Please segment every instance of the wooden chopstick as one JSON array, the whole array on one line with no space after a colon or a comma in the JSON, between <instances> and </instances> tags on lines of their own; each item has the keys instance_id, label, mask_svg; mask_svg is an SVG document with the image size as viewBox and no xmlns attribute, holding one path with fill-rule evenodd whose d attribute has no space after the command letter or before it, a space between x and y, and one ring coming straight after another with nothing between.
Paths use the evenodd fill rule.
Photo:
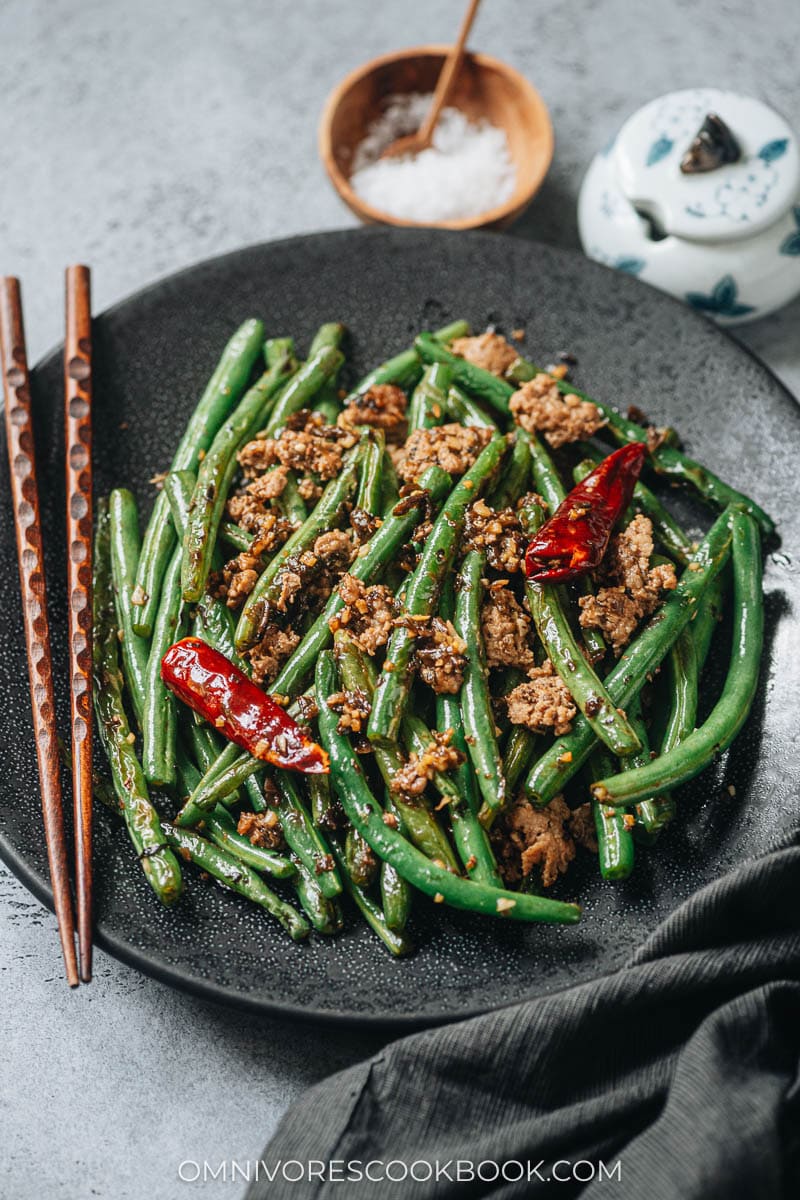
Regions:
<instances>
[{"instance_id":1,"label":"wooden chopstick","mask_svg":"<svg viewBox=\"0 0 800 1200\"><path fill-rule=\"evenodd\" d=\"M92 973L92 533L92 364L90 268L75 265L66 270L66 330L64 356L64 396L66 491L68 631L69 641L74 828L75 846L78 952L81 981L90 982Z\"/></svg>"},{"instance_id":2,"label":"wooden chopstick","mask_svg":"<svg viewBox=\"0 0 800 1200\"><path fill-rule=\"evenodd\" d=\"M5 415L11 491L13 502L33 719L40 782L45 836L55 907L68 984L73 987L79 984L75 945L75 931L70 889L60 776L46 590L28 368L18 279L6 276L0 280L0 350L5 398Z\"/></svg>"}]
</instances>

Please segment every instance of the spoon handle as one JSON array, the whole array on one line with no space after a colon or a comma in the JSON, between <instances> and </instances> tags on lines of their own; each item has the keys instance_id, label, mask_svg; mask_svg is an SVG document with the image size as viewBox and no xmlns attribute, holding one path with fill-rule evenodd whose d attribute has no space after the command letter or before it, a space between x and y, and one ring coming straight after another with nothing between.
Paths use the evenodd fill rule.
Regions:
<instances>
[{"instance_id":1,"label":"spoon handle","mask_svg":"<svg viewBox=\"0 0 800 1200\"><path fill-rule=\"evenodd\" d=\"M465 45L476 16L480 0L470 0L455 43L447 56L440 72L431 107L419 131L419 141L424 146L429 146L441 111L447 103L454 89L464 52Z\"/></svg>"}]
</instances>

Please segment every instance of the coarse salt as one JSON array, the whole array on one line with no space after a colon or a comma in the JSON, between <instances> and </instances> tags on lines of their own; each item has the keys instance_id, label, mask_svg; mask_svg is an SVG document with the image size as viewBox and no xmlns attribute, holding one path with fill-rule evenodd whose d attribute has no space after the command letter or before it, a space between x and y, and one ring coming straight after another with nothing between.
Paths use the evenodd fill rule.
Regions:
<instances>
[{"instance_id":1,"label":"coarse salt","mask_svg":"<svg viewBox=\"0 0 800 1200\"><path fill-rule=\"evenodd\" d=\"M350 184L361 199L375 208L399 218L419 223L457 220L477 216L509 200L515 188L515 170L504 131L484 120L472 123L456 108L444 108L435 129L432 146L417 155L380 159L380 154L394 140L419 129L430 107L432 96L418 93L389 96L384 112L371 125L356 151Z\"/></svg>"}]
</instances>

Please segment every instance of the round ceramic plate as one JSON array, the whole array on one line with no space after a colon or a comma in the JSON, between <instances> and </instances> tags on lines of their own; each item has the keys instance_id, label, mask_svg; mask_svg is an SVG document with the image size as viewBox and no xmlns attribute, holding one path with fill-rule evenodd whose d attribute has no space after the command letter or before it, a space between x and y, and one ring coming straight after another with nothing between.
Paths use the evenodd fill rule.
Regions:
<instances>
[{"instance_id":1,"label":"round ceramic plate","mask_svg":"<svg viewBox=\"0 0 800 1200\"><path fill-rule=\"evenodd\" d=\"M750 491L779 520L782 546L767 554L767 630L760 693L747 727L725 759L680 793L678 817L654 849L639 852L634 876L622 886L602 883L590 855L583 854L553 894L582 901L585 915L578 927L531 927L458 914L419 900L413 920L417 952L394 962L365 927L351 918L343 935L293 944L261 910L190 875L185 898L174 912L162 909L149 890L120 823L100 808L96 817L97 944L145 973L212 999L292 1016L404 1026L453 1019L574 984L620 966L659 921L700 886L780 840L798 820L794 770L800 671L796 658L800 580L794 561L800 542L796 484L800 425L798 406L764 367L704 319L634 280L571 254L497 235L395 230L361 230L297 238L252 248L205 263L158 283L96 319L95 328L95 464L97 492L128 484L148 508L154 491L147 480L167 466L182 429L229 333L248 315L260 315L272 334L292 333L302 348L323 320L343 320L352 333L350 356L355 375L407 345L415 332L463 315L479 330L488 322L525 330L524 348L544 364L566 349L576 356L575 383L623 408L636 403L657 421L675 424L691 451L724 477ZM2 628L0 742L3 764L0 846L4 859L41 900L49 902L31 724L5 453L0 488L4 511L0 535L0 620ZM54 353L34 370L33 391L61 728L68 729L65 651L63 472L60 356ZM709 516L675 493L679 514L698 530ZM713 658L725 667L724 629Z\"/></svg>"}]
</instances>

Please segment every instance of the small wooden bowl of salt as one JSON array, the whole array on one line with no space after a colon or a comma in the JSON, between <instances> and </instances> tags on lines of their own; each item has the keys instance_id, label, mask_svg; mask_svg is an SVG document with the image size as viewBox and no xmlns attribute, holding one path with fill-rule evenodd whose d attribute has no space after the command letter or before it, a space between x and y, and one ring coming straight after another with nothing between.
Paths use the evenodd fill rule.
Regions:
<instances>
[{"instance_id":1,"label":"small wooden bowl of salt","mask_svg":"<svg viewBox=\"0 0 800 1200\"><path fill-rule=\"evenodd\" d=\"M546 174L553 156L553 133L548 110L538 92L522 75L498 60L482 54L464 54L450 101L438 120L431 148L411 157L381 158L386 147L398 137L415 132L424 120L449 46L423 46L382 56L351 72L331 94L323 111L319 134L320 154L331 180L348 207L363 221L401 226L418 225L454 229L503 228L517 218L531 202Z\"/></svg>"}]
</instances>

